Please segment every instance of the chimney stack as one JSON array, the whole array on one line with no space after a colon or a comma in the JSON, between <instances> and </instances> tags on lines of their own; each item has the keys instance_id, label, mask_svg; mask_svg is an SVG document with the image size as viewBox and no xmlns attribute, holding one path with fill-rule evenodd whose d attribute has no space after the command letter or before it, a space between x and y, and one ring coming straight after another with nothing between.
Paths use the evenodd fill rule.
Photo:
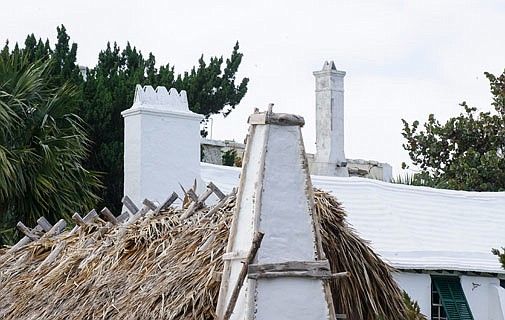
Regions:
<instances>
[{"instance_id":1,"label":"chimney stack","mask_svg":"<svg viewBox=\"0 0 505 320\"><path fill-rule=\"evenodd\" d=\"M349 176L347 166L344 150L344 80L345 72L337 70L333 61L328 62L326 61L323 66L322 70L313 72L316 82L316 154L314 163L312 165L312 173L318 175L340 176L345 177Z\"/></svg>"},{"instance_id":2,"label":"chimney stack","mask_svg":"<svg viewBox=\"0 0 505 320\"><path fill-rule=\"evenodd\" d=\"M173 88L169 91L164 87L157 87L155 91L151 86L142 87L137 84L133 106L121 113L124 118L124 194L128 196L137 204L141 203L144 198L160 202L173 192L181 193L180 184L187 190L192 187L195 179L200 180L200 122L204 116L190 112L185 90L179 93Z\"/></svg>"}]
</instances>

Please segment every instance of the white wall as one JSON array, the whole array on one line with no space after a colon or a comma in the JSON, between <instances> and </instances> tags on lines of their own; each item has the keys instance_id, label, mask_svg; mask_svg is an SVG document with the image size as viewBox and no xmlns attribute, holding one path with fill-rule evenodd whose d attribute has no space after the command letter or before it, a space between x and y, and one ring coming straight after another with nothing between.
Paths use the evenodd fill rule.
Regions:
<instances>
[{"instance_id":1,"label":"white wall","mask_svg":"<svg viewBox=\"0 0 505 320\"><path fill-rule=\"evenodd\" d=\"M505 320L505 289L501 288L499 284L499 279L488 277L466 276L464 275L460 277L463 290L471 310L474 319ZM418 302L422 312L427 318L431 318L431 278L429 274L420 274L414 273L401 272L392 274L400 287L407 292L412 299Z\"/></svg>"},{"instance_id":2,"label":"white wall","mask_svg":"<svg viewBox=\"0 0 505 320\"><path fill-rule=\"evenodd\" d=\"M429 319L431 316L431 278L429 274L410 273L402 272L397 273L393 273L393 277L396 281L400 287L408 293L412 300L417 301L421 309L421 312Z\"/></svg>"},{"instance_id":3,"label":"white wall","mask_svg":"<svg viewBox=\"0 0 505 320\"><path fill-rule=\"evenodd\" d=\"M500 286L496 284L490 284L488 288L489 296L489 320L505 320L505 289Z\"/></svg>"},{"instance_id":4,"label":"white wall","mask_svg":"<svg viewBox=\"0 0 505 320\"><path fill-rule=\"evenodd\" d=\"M497 292L489 289L495 285L499 285L499 279L487 277L465 276L461 276L461 284L472 313L474 319L490 319L490 315L489 312L491 307L490 302L494 300L492 297L497 295ZM504 319L503 318L496 318L498 319Z\"/></svg>"}]
</instances>

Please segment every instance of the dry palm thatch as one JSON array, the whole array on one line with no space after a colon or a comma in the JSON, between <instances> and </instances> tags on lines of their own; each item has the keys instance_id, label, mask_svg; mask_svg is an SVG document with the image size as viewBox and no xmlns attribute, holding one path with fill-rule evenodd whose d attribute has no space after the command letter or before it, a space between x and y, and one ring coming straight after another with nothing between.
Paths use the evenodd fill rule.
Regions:
<instances>
[{"instance_id":1,"label":"dry palm thatch","mask_svg":"<svg viewBox=\"0 0 505 320\"><path fill-rule=\"evenodd\" d=\"M390 274L396 270L383 262L378 255L373 252L366 241L358 237L352 228L345 220L346 215L340 203L333 197L327 193L316 190L315 195L316 213L321 224L321 228L323 248L333 272L349 271L352 275L350 279L342 281L332 281L330 285L335 306L337 313L345 313L348 319L405 319L405 304L403 303L402 292Z\"/></svg>"},{"instance_id":2,"label":"dry palm thatch","mask_svg":"<svg viewBox=\"0 0 505 320\"><path fill-rule=\"evenodd\" d=\"M171 209L156 217L147 217L130 226L123 232L118 228L112 228L100 219L82 228L74 235L63 234L56 237L35 241L14 253L0 255L0 319L138 319L214 319L223 262L221 258L225 250L233 211L235 205L234 198L230 197L227 203L211 217L204 217L209 208L204 208L187 220L180 220L181 210ZM401 293L391 276L392 269L378 258L369 248L366 242L358 238L345 222L345 215L337 201L326 193L316 191L316 205L322 226L324 249L334 271L350 271L353 277L331 284L337 313L347 313L350 319L379 319L378 314L384 319L405 319ZM66 242L65 248L53 263L45 268L40 268L40 264L60 241Z\"/></svg>"}]
</instances>

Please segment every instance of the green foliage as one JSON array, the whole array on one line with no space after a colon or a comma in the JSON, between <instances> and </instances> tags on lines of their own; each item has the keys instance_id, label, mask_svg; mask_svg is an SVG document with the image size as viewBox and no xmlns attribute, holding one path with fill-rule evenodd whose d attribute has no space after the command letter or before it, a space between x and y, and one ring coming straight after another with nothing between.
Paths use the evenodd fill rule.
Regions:
<instances>
[{"instance_id":1,"label":"green foliage","mask_svg":"<svg viewBox=\"0 0 505 320\"><path fill-rule=\"evenodd\" d=\"M404 175L398 175L397 178L393 178L391 182L396 184L400 184L418 186L436 187L435 183L434 183L432 178L429 176L425 176L418 174L406 174Z\"/></svg>"},{"instance_id":2,"label":"green foliage","mask_svg":"<svg viewBox=\"0 0 505 320\"><path fill-rule=\"evenodd\" d=\"M407 292L403 291L403 298L407 309L406 314L406 320L426 320L426 318L421 312L421 310L417 302L418 301L413 301L407 293Z\"/></svg>"},{"instance_id":3,"label":"green foliage","mask_svg":"<svg viewBox=\"0 0 505 320\"><path fill-rule=\"evenodd\" d=\"M499 261L503 268L505 269L505 247L502 247L501 250L493 248L491 251L494 255L498 256Z\"/></svg>"},{"instance_id":4,"label":"green foliage","mask_svg":"<svg viewBox=\"0 0 505 320\"><path fill-rule=\"evenodd\" d=\"M237 155L237 153L235 149L230 149L222 153L222 165L227 166L234 166Z\"/></svg>"},{"instance_id":5,"label":"green foliage","mask_svg":"<svg viewBox=\"0 0 505 320\"><path fill-rule=\"evenodd\" d=\"M28 36L22 49L16 44L12 53L8 50L8 43L0 53L7 56L12 54L22 55L30 62L41 60L51 60L53 67L49 71L51 84L57 86L68 82L78 87L73 100L68 103L83 120L88 124L87 131L92 142L90 156L85 161L84 166L103 173L102 181L105 186L100 195L103 201L99 206L105 205L117 213L121 208L120 202L123 192L123 121L120 112L132 106L135 84L161 86L187 91L189 105L192 111L202 114L207 120L210 115L220 113L226 116L233 110L247 92L248 79L244 78L236 85L236 73L243 57L239 50L239 46L237 41L229 58L225 60L221 57L211 57L207 63L202 55L198 62L198 66L181 75L176 75L173 66L166 64L156 68L156 60L153 54L149 53L146 58L133 46L128 43L123 50L115 43L108 43L105 49L99 53L97 65L87 70L86 81L80 76L79 68L76 63L77 45L71 42L64 26L57 27L57 42L53 50L47 41L37 40L33 34ZM205 128L201 135L206 136Z\"/></svg>"},{"instance_id":6,"label":"green foliage","mask_svg":"<svg viewBox=\"0 0 505 320\"><path fill-rule=\"evenodd\" d=\"M0 235L1 242L13 241L15 236L13 229L18 219L30 225L35 225L37 217L44 216L54 222L62 217L68 218L76 210L84 211L91 207L99 198L94 194L100 186L98 175L85 169L82 165L86 157L90 141L86 136L82 121L74 112L71 107L78 92L78 88L66 83L56 88L53 84L54 61L50 61L29 63L30 55L16 47L10 54L7 44L0 54L0 227L4 229Z\"/></svg>"},{"instance_id":7,"label":"green foliage","mask_svg":"<svg viewBox=\"0 0 505 320\"><path fill-rule=\"evenodd\" d=\"M505 191L505 72L501 75L497 77L489 73L485 73L490 83L495 112L477 112L476 107L470 107L464 102L460 105L465 109L459 116L451 118L444 124L440 123L432 113L429 117L428 121L423 125L424 129L419 129L419 122L415 121L410 125L403 119L403 135L407 142L402 146L408 151L413 164L419 167L420 171L414 175L414 180L440 188L480 191Z\"/></svg>"}]
</instances>

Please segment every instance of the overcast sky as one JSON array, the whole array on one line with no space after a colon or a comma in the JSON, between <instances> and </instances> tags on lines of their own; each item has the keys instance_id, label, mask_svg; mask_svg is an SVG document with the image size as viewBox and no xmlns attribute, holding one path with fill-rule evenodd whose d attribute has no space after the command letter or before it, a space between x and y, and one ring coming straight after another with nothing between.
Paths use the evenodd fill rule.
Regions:
<instances>
[{"instance_id":1,"label":"overcast sky","mask_svg":"<svg viewBox=\"0 0 505 320\"><path fill-rule=\"evenodd\" d=\"M229 117L215 116L212 138L243 140L247 131L247 117L255 107L265 110L269 102L275 103L274 111L294 113L305 117L304 138L308 152L315 152L315 113L313 71L321 69L324 60L333 60L338 68L347 72L345 79L345 152L347 158L371 159L392 164L397 174L402 161L408 160L408 155L402 148L401 119L424 121L431 112L443 120L460 112L459 102L466 101L482 110L490 110L491 97L484 71L499 74L505 69L505 42L503 22L505 18L505 1L499 0L347 1L336 0L330 1L218 1L103 1L88 0L79 4L75 1L4 1L0 15L0 42L23 42L27 34L31 33L55 43L57 25L64 24L72 41L78 44L78 64L95 66L99 51L105 48L107 41L116 41L123 49L127 40L144 53L153 52L159 64L174 64L177 72L183 72L194 66L200 56L229 55L236 40L244 56L238 76L250 78L249 90L242 102Z\"/></svg>"}]
</instances>

